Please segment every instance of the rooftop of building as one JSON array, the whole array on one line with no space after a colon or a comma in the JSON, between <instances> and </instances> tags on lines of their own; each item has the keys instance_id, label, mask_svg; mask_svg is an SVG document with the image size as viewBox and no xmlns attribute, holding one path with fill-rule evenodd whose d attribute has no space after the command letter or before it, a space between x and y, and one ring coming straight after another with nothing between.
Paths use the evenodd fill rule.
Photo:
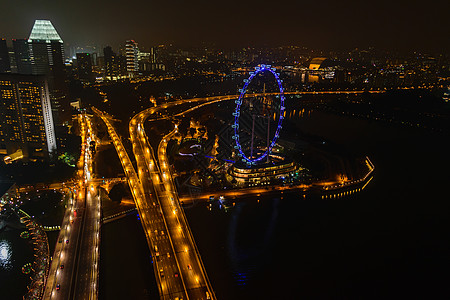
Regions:
<instances>
[{"instance_id":1,"label":"rooftop of building","mask_svg":"<svg viewBox=\"0 0 450 300\"><path fill-rule=\"evenodd\" d=\"M28 40L30 42L37 40L45 41L49 43L52 41L57 41L61 43L63 43L63 41L52 24L51 21L47 20L35 20L33 27Z\"/></svg>"}]
</instances>

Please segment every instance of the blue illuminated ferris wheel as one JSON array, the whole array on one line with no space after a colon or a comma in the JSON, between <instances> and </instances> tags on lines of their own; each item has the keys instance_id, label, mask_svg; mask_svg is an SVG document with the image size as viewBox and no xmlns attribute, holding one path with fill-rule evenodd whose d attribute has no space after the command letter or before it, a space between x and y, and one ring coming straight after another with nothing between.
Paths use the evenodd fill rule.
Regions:
<instances>
[{"instance_id":1,"label":"blue illuminated ferris wheel","mask_svg":"<svg viewBox=\"0 0 450 300\"><path fill-rule=\"evenodd\" d=\"M244 85L240 92L239 98L235 101L236 107L233 114L235 123L231 126L234 128L234 136L232 136L236 143L234 147L237 151L237 155L240 157L241 161L249 165L255 165L259 163L263 163L265 158L267 162L271 152L279 136L285 114L285 98L281 80L278 73L269 65L262 65L255 68L255 72L250 72L250 77L244 80ZM252 100L245 97L249 88L249 84L257 77L267 73L272 74L276 80L277 93L265 93L265 83L263 93L254 94L250 95ZM275 130L272 136L271 129L272 118L274 120ZM276 101L266 100L271 96L275 96ZM261 136L264 136L264 146L261 140ZM259 134L260 142L257 138Z\"/></svg>"}]
</instances>

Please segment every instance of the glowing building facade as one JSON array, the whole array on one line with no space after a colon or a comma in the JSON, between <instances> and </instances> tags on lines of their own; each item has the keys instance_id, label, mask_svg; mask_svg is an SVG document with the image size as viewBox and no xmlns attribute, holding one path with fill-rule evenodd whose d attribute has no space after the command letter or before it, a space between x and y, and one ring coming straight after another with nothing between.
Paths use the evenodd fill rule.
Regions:
<instances>
[{"instance_id":1,"label":"glowing building facade","mask_svg":"<svg viewBox=\"0 0 450 300\"><path fill-rule=\"evenodd\" d=\"M56 150L56 140L49 94L47 81L45 76L24 75L12 74L0 74L0 97L1 101L0 108L0 154L12 154L21 151L24 158L32 159L42 159L47 157Z\"/></svg>"},{"instance_id":2,"label":"glowing building facade","mask_svg":"<svg viewBox=\"0 0 450 300\"><path fill-rule=\"evenodd\" d=\"M133 77L138 74L139 68L139 53L138 44L133 40L127 40L126 43L126 56L127 72L129 77Z\"/></svg>"},{"instance_id":3,"label":"glowing building facade","mask_svg":"<svg viewBox=\"0 0 450 300\"><path fill-rule=\"evenodd\" d=\"M28 40L30 47L33 66L33 74L38 75L48 75L55 67L58 68L64 63L64 52L63 41L49 20L36 20L33 27Z\"/></svg>"}]
</instances>

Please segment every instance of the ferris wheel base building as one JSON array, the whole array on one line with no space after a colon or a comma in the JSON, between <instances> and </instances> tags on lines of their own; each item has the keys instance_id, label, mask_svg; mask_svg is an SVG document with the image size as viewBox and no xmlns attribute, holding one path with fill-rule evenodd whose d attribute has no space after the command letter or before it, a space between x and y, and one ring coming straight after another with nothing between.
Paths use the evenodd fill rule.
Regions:
<instances>
[{"instance_id":1,"label":"ferris wheel base building","mask_svg":"<svg viewBox=\"0 0 450 300\"><path fill-rule=\"evenodd\" d=\"M271 156L270 162L251 166L243 162L236 162L229 170L229 181L231 182L235 181L237 186L249 186L266 185L285 180L285 179L294 177L302 168L298 166L295 162L288 158L278 156Z\"/></svg>"}]
</instances>

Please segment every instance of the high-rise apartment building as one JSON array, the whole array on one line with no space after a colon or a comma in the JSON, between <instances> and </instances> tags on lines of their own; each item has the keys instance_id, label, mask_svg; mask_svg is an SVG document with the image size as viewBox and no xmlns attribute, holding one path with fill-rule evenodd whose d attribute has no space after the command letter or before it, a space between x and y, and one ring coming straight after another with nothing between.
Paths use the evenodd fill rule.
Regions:
<instances>
[{"instance_id":1,"label":"high-rise apartment building","mask_svg":"<svg viewBox=\"0 0 450 300\"><path fill-rule=\"evenodd\" d=\"M138 44L133 40L127 40L126 43L126 56L127 72L129 77L133 77L138 74L139 68L139 53Z\"/></svg>"},{"instance_id":2,"label":"high-rise apartment building","mask_svg":"<svg viewBox=\"0 0 450 300\"><path fill-rule=\"evenodd\" d=\"M42 159L47 157L56 150L56 140L51 107L48 86L45 76L13 74L0 74L0 153L5 154L12 154L18 151L22 152L24 158L33 159Z\"/></svg>"}]
</instances>

